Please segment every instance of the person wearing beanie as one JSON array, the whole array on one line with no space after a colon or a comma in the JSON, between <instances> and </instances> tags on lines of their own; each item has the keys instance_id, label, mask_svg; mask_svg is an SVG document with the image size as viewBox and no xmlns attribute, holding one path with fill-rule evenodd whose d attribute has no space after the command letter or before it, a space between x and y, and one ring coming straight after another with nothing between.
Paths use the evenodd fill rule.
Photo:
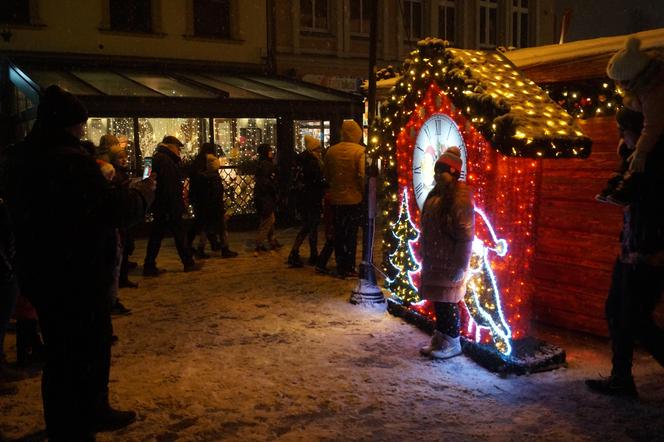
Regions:
<instances>
[{"instance_id":1,"label":"person wearing beanie","mask_svg":"<svg viewBox=\"0 0 664 442\"><path fill-rule=\"evenodd\" d=\"M436 184L427 197L422 208L420 241L422 254L422 265L420 289L421 297L434 303L436 319L435 329L430 344L419 350L424 355L436 359L446 359L461 354L460 335L460 315L458 303L464 298L466 283L466 276L470 260L475 229L474 208L471 191L464 182L459 181L462 165L460 150L456 147L450 147L439 157L434 167Z\"/></svg>"},{"instance_id":2,"label":"person wearing beanie","mask_svg":"<svg viewBox=\"0 0 664 442\"><path fill-rule=\"evenodd\" d=\"M47 433L50 440L94 440L94 432L114 430L131 424L137 416L133 411L117 411L110 406L108 386L110 370L112 330L109 298L117 246L116 228L143 220L152 197L150 184L126 192L113 186L102 174L94 158L83 149L80 140L85 132L87 111L76 97L56 86L50 86L41 96L35 124L26 139L9 149L5 176L6 200L12 219L21 221L14 224L17 272L20 289L36 310L45 344L42 389L43 407Z\"/></svg>"},{"instance_id":3,"label":"person wearing beanie","mask_svg":"<svg viewBox=\"0 0 664 442\"><path fill-rule=\"evenodd\" d=\"M176 248L185 272L197 271L202 267L194 260L186 238L184 221L182 217L185 212L183 196L183 177L181 166L180 150L185 145L176 137L168 134L158 145L152 158L152 172L158 177L155 200L152 206L153 220L149 236L143 268L143 276L151 277L157 276L162 272L157 266L156 261L166 229L172 233Z\"/></svg>"},{"instance_id":4,"label":"person wearing beanie","mask_svg":"<svg viewBox=\"0 0 664 442\"><path fill-rule=\"evenodd\" d=\"M334 145L327 151L324 163L324 174L334 215L335 249L335 257L338 275L342 277L351 276L357 276L356 265L357 234L363 214L362 207L364 192L365 164L365 148L359 144L363 135L361 127L354 120L344 120L341 129L341 142Z\"/></svg>"},{"instance_id":5,"label":"person wearing beanie","mask_svg":"<svg viewBox=\"0 0 664 442\"><path fill-rule=\"evenodd\" d=\"M96 156L97 158L105 161L110 162L111 160L112 151L116 153L123 149L120 147L120 143L117 137L111 134L104 134L100 139L99 144L97 148L97 152Z\"/></svg>"},{"instance_id":6,"label":"person wearing beanie","mask_svg":"<svg viewBox=\"0 0 664 442\"><path fill-rule=\"evenodd\" d=\"M190 186L189 199L194 209L195 216L188 237L190 247L194 252L196 258L206 259L211 256L205 252L206 241L210 241L211 249L216 252L221 251L221 258L232 258L238 256L237 252L233 251L229 248L225 214L223 181L219 173L221 165L216 153L218 146L212 143L203 143L192 163L190 173ZM193 244L198 236L198 245L194 249Z\"/></svg>"},{"instance_id":7,"label":"person wearing beanie","mask_svg":"<svg viewBox=\"0 0 664 442\"><path fill-rule=\"evenodd\" d=\"M320 140L310 135L304 135L305 150L296 157L293 178L292 192L295 196L297 210L302 221L302 226L293 243L287 262L290 267L302 267L303 263L299 254L299 248L308 236L310 253L308 261L308 265L316 265L318 258L318 226L320 222L325 181L323 175L322 148Z\"/></svg>"},{"instance_id":8,"label":"person wearing beanie","mask_svg":"<svg viewBox=\"0 0 664 442\"><path fill-rule=\"evenodd\" d=\"M256 168L254 192L254 202L259 218L259 225L257 233L254 255L258 256L260 252L282 247L282 244L277 241L274 228L275 220L275 212L278 201L278 189L279 189L276 166L273 161L274 153L272 146L266 143L262 143L257 148L258 159Z\"/></svg>"},{"instance_id":9,"label":"person wearing beanie","mask_svg":"<svg viewBox=\"0 0 664 442\"><path fill-rule=\"evenodd\" d=\"M612 369L609 377L601 379L588 379L585 384L593 392L615 396L634 397L638 395L632 373L633 352L636 339L642 344L660 364L664 366L664 330L653 320L653 312L661 297L664 277L664 199L661 195L664 180L664 62L640 50L640 40L629 38L624 49L613 56L607 67L607 73L625 92L623 103L629 109L642 113L642 120L635 114L621 110L616 115L622 138L621 155L626 155L629 149L633 149L628 158L629 168L616 190L606 198L610 201L623 206L623 228L620 236L621 248L613 266L612 280L605 306L605 311L612 344Z\"/></svg>"},{"instance_id":10,"label":"person wearing beanie","mask_svg":"<svg viewBox=\"0 0 664 442\"><path fill-rule=\"evenodd\" d=\"M643 129L630 158L630 171L640 173L646 171L646 163L654 150L662 150L664 130L664 60L641 50L641 41L635 37L630 37L626 42L625 47L612 56L607 66L607 75L617 83L624 92L623 104L632 110L643 113ZM658 154L657 172L662 172L662 162L659 158L663 154Z\"/></svg>"}]
</instances>

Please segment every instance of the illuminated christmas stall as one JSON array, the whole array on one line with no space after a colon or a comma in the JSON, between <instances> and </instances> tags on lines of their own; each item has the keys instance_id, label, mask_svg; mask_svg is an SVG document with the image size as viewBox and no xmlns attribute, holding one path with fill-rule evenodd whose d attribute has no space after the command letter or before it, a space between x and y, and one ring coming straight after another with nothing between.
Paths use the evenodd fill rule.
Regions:
<instances>
[{"instance_id":1,"label":"illuminated christmas stall","mask_svg":"<svg viewBox=\"0 0 664 442\"><path fill-rule=\"evenodd\" d=\"M474 190L476 227L463 307L464 351L492 368L525 372L540 369L543 364L555 365L564 361L564 352L530 338L529 301L535 288L532 281L530 264L534 253L535 214L538 201L538 188L542 158L586 158L590 153L590 139L583 134L573 118L548 97L544 91L517 71L501 53L448 48L446 42L436 39L427 39L418 43L418 47L403 64L400 77L395 79L376 125L371 129L370 152L383 166L384 217L383 268L386 275L386 287L392 295L389 305L392 312L413 318L429 328L434 318L432 306L420 299L418 293L420 262L418 236L421 208L430 190L434 187L433 166L439 155L451 146L460 147L464 167L461 176ZM549 353L544 359L532 358L534 353Z\"/></svg>"}]
</instances>

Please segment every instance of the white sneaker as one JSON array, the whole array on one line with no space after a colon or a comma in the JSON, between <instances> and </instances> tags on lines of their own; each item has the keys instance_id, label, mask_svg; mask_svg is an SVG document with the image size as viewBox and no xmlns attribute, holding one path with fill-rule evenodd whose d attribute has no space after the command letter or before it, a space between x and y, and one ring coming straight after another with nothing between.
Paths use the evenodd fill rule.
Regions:
<instances>
[{"instance_id":1,"label":"white sneaker","mask_svg":"<svg viewBox=\"0 0 664 442\"><path fill-rule=\"evenodd\" d=\"M420 353L425 356L430 356L431 352L435 350L442 350L444 343L444 335L440 332L438 330L434 330L431 340L429 345L420 348Z\"/></svg>"},{"instance_id":2,"label":"white sneaker","mask_svg":"<svg viewBox=\"0 0 664 442\"><path fill-rule=\"evenodd\" d=\"M442 334L443 338L443 345L441 349L434 350L430 352L430 356L434 359L447 359L461 354L462 352L460 340L460 337L453 338L447 335Z\"/></svg>"}]
</instances>

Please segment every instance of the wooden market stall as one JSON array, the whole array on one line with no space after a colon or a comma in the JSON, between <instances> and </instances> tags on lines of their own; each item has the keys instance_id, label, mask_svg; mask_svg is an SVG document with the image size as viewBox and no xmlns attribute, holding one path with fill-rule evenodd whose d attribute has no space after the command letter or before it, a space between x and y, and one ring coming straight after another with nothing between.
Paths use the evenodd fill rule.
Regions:
<instances>
[{"instance_id":1,"label":"wooden market stall","mask_svg":"<svg viewBox=\"0 0 664 442\"><path fill-rule=\"evenodd\" d=\"M584 160L543 161L537 220L536 241L533 271L537 288L532 297L534 319L557 326L604 336L608 334L604 313L604 303L609 288L612 266L619 249L618 237L622 224L622 210L618 207L596 202L593 198L605 185L618 163L616 150L619 137L614 117L615 110L620 104L620 97L615 94L613 83L606 77L605 68L610 57L623 46L627 36L617 36L505 52L505 56L527 76L548 91L552 97L578 118L584 133L592 139L593 147L590 157ZM635 34L642 40L642 48L652 51L660 51L664 46L664 28Z\"/></svg>"}]
</instances>

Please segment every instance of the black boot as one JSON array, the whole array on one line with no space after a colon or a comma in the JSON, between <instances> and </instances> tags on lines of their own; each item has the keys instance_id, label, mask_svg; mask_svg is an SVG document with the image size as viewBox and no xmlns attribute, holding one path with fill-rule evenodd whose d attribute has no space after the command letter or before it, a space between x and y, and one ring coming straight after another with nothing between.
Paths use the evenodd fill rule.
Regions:
<instances>
[{"instance_id":1,"label":"black boot","mask_svg":"<svg viewBox=\"0 0 664 442\"><path fill-rule=\"evenodd\" d=\"M238 253L229 249L228 247L222 247L221 252L221 257L224 258L233 258L238 256Z\"/></svg>"},{"instance_id":2,"label":"black boot","mask_svg":"<svg viewBox=\"0 0 664 442\"><path fill-rule=\"evenodd\" d=\"M294 268L298 268L303 267L303 264L300 257L298 253L294 251L291 251L288 257L287 262L288 266Z\"/></svg>"},{"instance_id":3,"label":"black boot","mask_svg":"<svg viewBox=\"0 0 664 442\"><path fill-rule=\"evenodd\" d=\"M100 404L95 413L93 425L93 430L96 432L105 432L114 431L125 427L136 421L136 412L130 410L126 411L117 410L111 407L108 400L108 394L105 394L101 399Z\"/></svg>"},{"instance_id":4,"label":"black boot","mask_svg":"<svg viewBox=\"0 0 664 442\"><path fill-rule=\"evenodd\" d=\"M636 398L638 395L632 376L618 377L620 376L611 375L610 377L601 379L589 379L585 381L588 388L593 391L599 393L612 396L616 396Z\"/></svg>"}]
</instances>

